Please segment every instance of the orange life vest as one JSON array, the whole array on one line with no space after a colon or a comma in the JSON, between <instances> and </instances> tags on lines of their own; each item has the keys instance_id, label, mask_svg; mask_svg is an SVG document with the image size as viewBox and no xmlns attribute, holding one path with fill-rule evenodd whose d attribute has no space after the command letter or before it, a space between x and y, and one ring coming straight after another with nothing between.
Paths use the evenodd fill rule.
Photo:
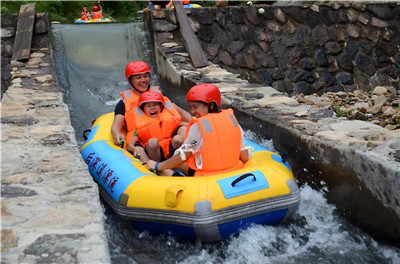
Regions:
<instances>
[{"instance_id":1,"label":"orange life vest","mask_svg":"<svg viewBox=\"0 0 400 264\"><path fill-rule=\"evenodd\" d=\"M210 113L202 117L196 119L192 119L189 123L185 138L186 139L191 125L197 123L200 127L203 139L203 146L200 152L193 155L186 161L188 166L192 169L196 170L195 176L203 176L212 175L217 173L239 169L244 165L240 160L240 150L241 134L240 127L233 113L232 109L221 110L221 113ZM195 156L201 154L202 160L202 169L197 168L195 161Z\"/></svg>"},{"instance_id":2,"label":"orange life vest","mask_svg":"<svg viewBox=\"0 0 400 264\"><path fill-rule=\"evenodd\" d=\"M125 148L126 148L128 143L131 141L134 136L134 133L136 129L135 114L135 107L138 107L139 103L139 99L140 95L138 95L131 90L129 89L121 93L125 106L125 123L127 127L127 132ZM152 86L148 89L150 90L161 93L158 86ZM166 99L166 97L163 98Z\"/></svg>"},{"instance_id":3,"label":"orange life vest","mask_svg":"<svg viewBox=\"0 0 400 264\"><path fill-rule=\"evenodd\" d=\"M81 11L81 20L87 20L89 18L90 20L90 13L89 12L85 12Z\"/></svg>"},{"instance_id":4,"label":"orange life vest","mask_svg":"<svg viewBox=\"0 0 400 264\"><path fill-rule=\"evenodd\" d=\"M99 19L103 18L102 13L103 12L97 11L92 13L93 15L93 19Z\"/></svg>"},{"instance_id":5,"label":"orange life vest","mask_svg":"<svg viewBox=\"0 0 400 264\"><path fill-rule=\"evenodd\" d=\"M170 144L172 140L172 137L177 128L181 125L181 118L179 114L173 106L168 98L164 97L165 102L165 106L163 110L157 118L153 118L146 115L139 106L136 106L134 110L135 116L135 125L137 130L137 134L140 142L143 146L146 146L149 139L153 138L157 138L161 147L163 151L164 158L170 158Z\"/></svg>"}]
</instances>

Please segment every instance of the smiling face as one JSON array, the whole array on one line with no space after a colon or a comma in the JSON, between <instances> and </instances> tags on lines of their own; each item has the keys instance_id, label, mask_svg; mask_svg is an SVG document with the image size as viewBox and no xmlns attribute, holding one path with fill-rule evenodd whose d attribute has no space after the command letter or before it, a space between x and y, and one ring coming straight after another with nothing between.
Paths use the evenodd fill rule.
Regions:
<instances>
[{"instance_id":1,"label":"smiling face","mask_svg":"<svg viewBox=\"0 0 400 264\"><path fill-rule=\"evenodd\" d=\"M193 116L197 118L204 116L207 114L208 114L208 104L202 102L196 101L190 101L188 102L189 106L189 109L192 115Z\"/></svg>"},{"instance_id":2,"label":"smiling face","mask_svg":"<svg viewBox=\"0 0 400 264\"><path fill-rule=\"evenodd\" d=\"M150 73L142 73L144 74L139 74L133 75L130 77L130 81L132 85L135 89L133 90L138 94L140 94L148 90L150 83Z\"/></svg>"},{"instance_id":3,"label":"smiling face","mask_svg":"<svg viewBox=\"0 0 400 264\"><path fill-rule=\"evenodd\" d=\"M155 118L161 113L162 108L162 104L158 102L146 102L148 103L143 103L143 111L146 115L150 117Z\"/></svg>"}]
</instances>

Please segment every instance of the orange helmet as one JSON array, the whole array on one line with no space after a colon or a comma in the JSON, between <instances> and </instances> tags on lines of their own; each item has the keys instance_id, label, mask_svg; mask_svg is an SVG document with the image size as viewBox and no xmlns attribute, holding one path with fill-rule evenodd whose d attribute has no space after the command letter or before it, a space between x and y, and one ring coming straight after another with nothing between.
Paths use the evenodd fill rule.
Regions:
<instances>
[{"instance_id":1,"label":"orange helmet","mask_svg":"<svg viewBox=\"0 0 400 264\"><path fill-rule=\"evenodd\" d=\"M218 105L216 106L221 106L221 95L219 90L217 86L213 84L200 84L193 86L188 92L185 99L188 101L201 101L207 103L214 102Z\"/></svg>"},{"instance_id":2,"label":"orange helmet","mask_svg":"<svg viewBox=\"0 0 400 264\"><path fill-rule=\"evenodd\" d=\"M129 63L126 67L125 72L125 76L128 81L129 81L129 78L134 75L141 74L149 72L150 74L152 73L150 68L145 62L141 61L136 61Z\"/></svg>"},{"instance_id":3,"label":"orange helmet","mask_svg":"<svg viewBox=\"0 0 400 264\"><path fill-rule=\"evenodd\" d=\"M143 106L141 105L148 102L158 102L162 104L164 107L165 103L165 102L162 94L158 92L152 91L149 91L142 93L140 97L139 98L139 106Z\"/></svg>"},{"instance_id":4,"label":"orange helmet","mask_svg":"<svg viewBox=\"0 0 400 264\"><path fill-rule=\"evenodd\" d=\"M92 10L96 12L97 10L98 12L99 8L98 6L94 6L93 5Z\"/></svg>"}]
</instances>

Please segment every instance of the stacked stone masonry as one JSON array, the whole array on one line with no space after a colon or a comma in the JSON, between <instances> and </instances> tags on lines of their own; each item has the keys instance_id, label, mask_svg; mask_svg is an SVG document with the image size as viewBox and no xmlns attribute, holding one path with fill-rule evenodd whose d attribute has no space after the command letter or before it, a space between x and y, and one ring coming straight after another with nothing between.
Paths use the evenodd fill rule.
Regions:
<instances>
[{"instance_id":1,"label":"stacked stone masonry","mask_svg":"<svg viewBox=\"0 0 400 264\"><path fill-rule=\"evenodd\" d=\"M307 95L315 93L320 95L327 92L352 91L358 90L370 91L377 86L388 86L400 89L400 16L400 5L395 3L371 4L340 2L321 5L287 6L255 5L248 7L237 7L192 9L188 14L193 29L201 43L210 61L233 73L238 73L243 78L255 83L271 86L290 95L302 94ZM156 30L173 32L176 27L176 19L173 12L166 14L166 21L156 21Z\"/></svg>"},{"instance_id":2,"label":"stacked stone masonry","mask_svg":"<svg viewBox=\"0 0 400 264\"><path fill-rule=\"evenodd\" d=\"M2 90L1 113L1 263L110 263L110 260L103 222L103 215L97 186L87 171L87 166L81 158L70 119L68 107L63 101L63 95L57 79L52 59L50 17L46 14L37 14L30 58L23 62L11 60L18 15L5 15L1 16L2 34Z\"/></svg>"}]
</instances>

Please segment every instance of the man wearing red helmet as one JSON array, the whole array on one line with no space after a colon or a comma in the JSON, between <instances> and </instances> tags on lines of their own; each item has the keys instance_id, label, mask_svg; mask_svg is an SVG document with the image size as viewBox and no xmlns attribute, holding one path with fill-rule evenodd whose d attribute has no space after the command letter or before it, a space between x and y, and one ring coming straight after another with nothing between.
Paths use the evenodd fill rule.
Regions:
<instances>
[{"instance_id":1,"label":"man wearing red helmet","mask_svg":"<svg viewBox=\"0 0 400 264\"><path fill-rule=\"evenodd\" d=\"M99 0L98 3L98 4L92 7L92 11L93 11L91 15L92 17L92 19L99 19L103 18L102 12L102 8Z\"/></svg>"},{"instance_id":2,"label":"man wearing red helmet","mask_svg":"<svg viewBox=\"0 0 400 264\"><path fill-rule=\"evenodd\" d=\"M157 162L150 160L147 164L147 168L159 171L176 168L181 169L186 175L195 176L204 176L240 169L249 157L248 147L246 147L243 132L233 113L232 109L221 110L221 95L218 87L212 84L200 84L192 87L187 93L186 98L189 104L190 111L195 118L190 121L188 127L183 145L175 152L174 156L167 160L162 162ZM184 165L190 168L185 172Z\"/></svg>"},{"instance_id":3,"label":"man wearing red helmet","mask_svg":"<svg viewBox=\"0 0 400 264\"><path fill-rule=\"evenodd\" d=\"M125 71L125 77L132 88L121 93L122 98L115 107L115 115L111 130L114 139L114 143L119 146L126 142L125 146L129 151L134 152L135 141L131 140L137 135L136 124L136 110L139 105L140 96L147 91L151 91L160 92L157 86L150 86L150 79L151 69L144 61L135 61L127 64ZM174 104L166 97L163 97L165 104L171 105L174 111L173 113L181 120L186 122L190 120L190 114L185 111ZM126 136L122 133L123 129L127 131ZM183 136L184 136L184 131L177 131Z\"/></svg>"}]
</instances>

